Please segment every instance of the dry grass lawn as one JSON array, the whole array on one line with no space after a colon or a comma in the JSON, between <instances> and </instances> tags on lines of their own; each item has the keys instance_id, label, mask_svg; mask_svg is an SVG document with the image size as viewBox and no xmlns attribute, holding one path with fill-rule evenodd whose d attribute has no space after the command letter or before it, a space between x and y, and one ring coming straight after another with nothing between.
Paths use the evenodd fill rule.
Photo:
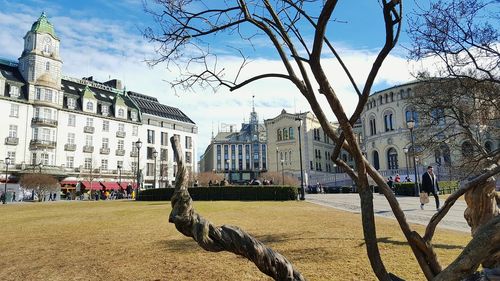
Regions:
<instances>
[{"instance_id":1,"label":"dry grass lawn","mask_svg":"<svg viewBox=\"0 0 500 281\"><path fill-rule=\"evenodd\" d=\"M0 230L0 280L214 280L270 280L247 260L230 253L213 253L204 251L190 238L182 236L168 220L171 205L167 202L100 201L96 202L60 202L5 205L0 206L1 225ZM308 280L375 280L365 252L359 215L302 202L194 202L197 210L217 225L224 224L238 225L288 257ZM395 221L377 217L377 228L380 239L380 249L388 270L407 280L423 280L423 276L418 270L418 266ZM441 262L448 265L470 239L468 234L438 229L434 243ZM418 231L422 232L424 228L419 226Z\"/></svg>"}]
</instances>

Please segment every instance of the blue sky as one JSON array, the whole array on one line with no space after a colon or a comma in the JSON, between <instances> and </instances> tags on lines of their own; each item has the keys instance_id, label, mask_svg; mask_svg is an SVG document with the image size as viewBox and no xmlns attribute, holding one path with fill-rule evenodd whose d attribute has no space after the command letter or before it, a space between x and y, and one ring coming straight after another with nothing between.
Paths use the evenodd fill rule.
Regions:
<instances>
[{"instance_id":1,"label":"blue sky","mask_svg":"<svg viewBox=\"0 0 500 281\"><path fill-rule=\"evenodd\" d=\"M61 40L61 54L63 61L63 74L72 77L81 77L92 76L99 81L105 81L111 78L120 78L128 89L157 97L163 103L180 108L199 125L198 158L208 145L212 131L217 132L217 128L223 124L239 124L249 118L252 102L252 96L255 95L256 110L260 120L276 117L284 108L289 112L309 111L309 106L294 87L281 81L267 80L231 93L223 89L215 93L207 89L196 89L190 92L174 92L165 81L170 81L177 75L163 63L152 68L148 67L143 60L155 57L155 46L146 41L141 34L141 30L154 24L150 16L144 12L141 0L120 0L58 1L36 0L14 1L0 0L0 57L15 60L21 55L24 35L44 10ZM372 63L377 50L383 42L383 23L379 3L375 0L363 1L340 1L333 17L337 22L329 31L340 52L356 78L363 79ZM412 80L403 46L408 46L408 37L403 32L399 45L386 61L373 90L377 90ZM266 48L258 48L254 54L253 62L249 67L249 73L259 68L282 70L281 65ZM334 85L348 112L354 108L353 93L346 78L334 78ZM229 67L238 65L238 58L229 55L224 58ZM414 8L414 1L405 1L405 15ZM332 65L331 74L337 70ZM235 38L227 38L229 43Z\"/></svg>"}]
</instances>

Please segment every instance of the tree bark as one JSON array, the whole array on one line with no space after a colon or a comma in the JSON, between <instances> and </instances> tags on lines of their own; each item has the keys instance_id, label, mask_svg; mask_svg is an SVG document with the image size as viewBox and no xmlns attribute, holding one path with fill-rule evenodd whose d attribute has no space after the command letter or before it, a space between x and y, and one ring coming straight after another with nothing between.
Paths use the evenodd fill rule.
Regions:
<instances>
[{"instance_id":1,"label":"tree bark","mask_svg":"<svg viewBox=\"0 0 500 281\"><path fill-rule=\"evenodd\" d=\"M205 250L213 252L228 251L244 257L251 261L258 267L260 271L271 277L275 280L298 281L306 280L284 256L265 245L238 227L224 225L220 227L215 226L196 212L192 203L192 199L187 188L187 184L189 177L185 167L178 138L172 137L170 139L173 148L174 154L177 158L178 172L176 179L175 190L171 200L172 210L169 217L169 222L174 223L178 231L186 236L191 237Z\"/></svg>"}]
</instances>

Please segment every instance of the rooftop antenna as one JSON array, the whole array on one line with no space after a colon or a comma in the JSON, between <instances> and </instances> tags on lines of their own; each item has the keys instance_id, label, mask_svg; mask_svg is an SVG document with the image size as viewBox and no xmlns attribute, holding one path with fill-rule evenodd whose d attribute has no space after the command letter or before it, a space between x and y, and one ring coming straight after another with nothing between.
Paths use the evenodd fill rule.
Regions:
<instances>
[{"instance_id":1,"label":"rooftop antenna","mask_svg":"<svg viewBox=\"0 0 500 281\"><path fill-rule=\"evenodd\" d=\"M252 112L255 112L255 95L253 95L252 98Z\"/></svg>"},{"instance_id":2,"label":"rooftop antenna","mask_svg":"<svg viewBox=\"0 0 500 281\"><path fill-rule=\"evenodd\" d=\"M213 124L214 126L213 121L212 119L212 130L211 135L212 133L212 139L214 139L214 131Z\"/></svg>"}]
</instances>

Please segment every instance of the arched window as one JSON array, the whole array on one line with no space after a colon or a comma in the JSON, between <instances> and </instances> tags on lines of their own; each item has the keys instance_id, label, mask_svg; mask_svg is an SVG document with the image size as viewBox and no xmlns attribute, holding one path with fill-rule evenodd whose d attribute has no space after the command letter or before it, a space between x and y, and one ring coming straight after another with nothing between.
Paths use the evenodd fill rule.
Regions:
<instances>
[{"instance_id":1,"label":"arched window","mask_svg":"<svg viewBox=\"0 0 500 281\"><path fill-rule=\"evenodd\" d=\"M379 104L382 105L383 103L383 97L381 96L379 96Z\"/></svg>"},{"instance_id":2,"label":"arched window","mask_svg":"<svg viewBox=\"0 0 500 281\"><path fill-rule=\"evenodd\" d=\"M277 132L277 139L278 141L282 141L282 133L281 129L278 129Z\"/></svg>"},{"instance_id":3,"label":"arched window","mask_svg":"<svg viewBox=\"0 0 500 281\"><path fill-rule=\"evenodd\" d=\"M369 123L370 129L370 134L371 136L376 135L377 130L376 129L376 122L375 117L371 116L373 117L370 117Z\"/></svg>"},{"instance_id":4,"label":"arched window","mask_svg":"<svg viewBox=\"0 0 500 281\"><path fill-rule=\"evenodd\" d=\"M394 95L392 91L390 94L390 101L393 102L394 100Z\"/></svg>"},{"instance_id":5,"label":"arched window","mask_svg":"<svg viewBox=\"0 0 500 281\"><path fill-rule=\"evenodd\" d=\"M283 140L288 140L288 131L285 127L283 130Z\"/></svg>"},{"instance_id":6,"label":"arched window","mask_svg":"<svg viewBox=\"0 0 500 281\"><path fill-rule=\"evenodd\" d=\"M467 141L466 141L464 143L463 141L461 148L463 157L469 157L473 156L473 147L471 143Z\"/></svg>"},{"instance_id":7,"label":"arched window","mask_svg":"<svg viewBox=\"0 0 500 281\"><path fill-rule=\"evenodd\" d=\"M86 105L86 109L89 111L93 111L94 109L93 110L94 106L93 103L94 102L88 101Z\"/></svg>"},{"instance_id":8,"label":"arched window","mask_svg":"<svg viewBox=\"0 0 500 281\"><path fill-rule=\"evenodd\" d=\"M484 145L485 149L488 153L491 153L493 149L493 145L491 141L486 141Z\"/></svg>"},{"instance_id":9,"label":"arched window","mask_svg":"<svg viewBox=\"0 0 500 281\"><path fill-rule=\"evenodd\" d=\"M50 71L50 62L47 61L45 65L45 67L46 71Z\"/></svg>"},{"instance_id":10,"label":"arched window","mask_svg":"<svg viewBox=\"0 0 500 281\"><path fill-rule=\"evenodd\" d=\"M373 165L376 170L380 170L379 155L377 151L373 151L372 155L373 161Z\"/></svg>"},{"instance_id":11,"label":"arched window","mask_svg":"<svg viewBox=\"0 0 500 281\"><path fill-rule=\"evenodd\" d=\"M393 113L391 112L387 112L384 114L384 118L385 132L394 130L394 126Z\"/></svg>"},{"instance_id":12,"label":"arched window","mask_svg":"<svg viewBox=\"0 0 500 281\"><path fill-rule=\"evenodd\" d=\"M291 127L289 129L289 137L290 139L294 139L294 129L295 128Z\"/></svg>"},{"instance_id":13,"label":"arched window","mask_svg":"<svg viewBox=\"0 0 500 281\"><path fill-rule=\"evenodd\" d=\"M438 108L431 111L431 119L432 125L438 125L440 126L445 125L446 121L445 120L445 114L444 109L440 108Z\"/></svg>"},{"instance_id":14,"label":"arched window","mask_svg":"<svg viewBox=\"0 0 500 281\"><path fill-rule=\"evenodd\" d=\"M397 169L398 169L398 156L397 152L394 148L390 148L387 153L388 169L392 170Z\"/></svg>"},{"instance_id":15,"label":"arched window","mask_svg":"<svg viewBox=\"0 0 500 281\"><path fill-rule=\"evenodd\" d=\"M383 95L385 96L385 103L388 103L389 101L388 94Z\"/></svg>"},{"instance_id":16,"label":"arched window","mask_svg":"<svg viewBox=\"0 0 500 281\"><path fill-rule=\"evenodd\" d=\"M417 112L413 109L412 108L408 108L405 113L405 120L407 124L409 122L407 121L413 120L415 123L414 127L417 128L419 123L419 117L418 112Z\"/></svg>"},{"instance_id":17,"label":"arched window","mask_svg":"<svg viewBox=\"0 0 500 281\"><path fill-rule=\"evenodd\" d=\"M124 117L124 111L121 107L118 111L118 116L120 117Z\"/></svg>"}]
</instances>

